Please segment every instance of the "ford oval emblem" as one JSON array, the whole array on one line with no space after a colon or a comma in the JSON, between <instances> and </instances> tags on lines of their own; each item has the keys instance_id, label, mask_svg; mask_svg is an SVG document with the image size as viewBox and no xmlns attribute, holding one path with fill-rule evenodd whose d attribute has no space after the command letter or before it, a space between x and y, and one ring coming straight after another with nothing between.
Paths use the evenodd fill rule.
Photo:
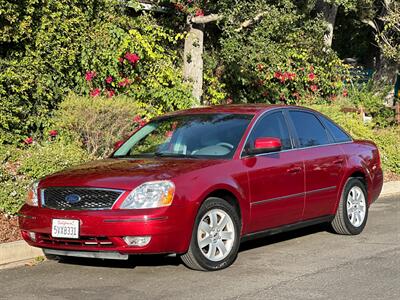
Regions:
<instances>
[{"instance_id":1,"label":"ford oval emblem","mask_svg":"<svg viewBox=\"0 0 400 300\"><path fill-rule=\"evenodd\" d=\"M65 201L66 201L71 204L73 204L78 203L81 199L81 197L79 195L75 194L70 194L65 197Z\"/></svg>"}]
</instances>

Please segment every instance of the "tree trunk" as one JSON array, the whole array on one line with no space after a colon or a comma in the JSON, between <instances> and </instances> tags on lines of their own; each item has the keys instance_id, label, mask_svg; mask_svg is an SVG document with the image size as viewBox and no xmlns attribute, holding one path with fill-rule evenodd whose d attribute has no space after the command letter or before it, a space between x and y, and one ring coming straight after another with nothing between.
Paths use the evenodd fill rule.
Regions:
<instances>
[{"instance_id":1,"label":"tree trunk","mask_svg":"<svg viewBox=\"0 0 400 300\"><path fill-rule=\"evenodd\" d=\"M201 104L201 99L203 91L203 51L204 29L204 24L197 24L189 23L190 28L187 36L185 40L184 51L184 64L183 71L184 79L193 85L192 95L198 100L197 106Z\"/></svg>"},{"instance_id":2,"label":"tree trunk","mask_svg":"<svg viewBox=\"0 0 400 300\"><path fill-rule=\"evenodd\" d=\"M333 34L336 18L338 9L338 5L328 3L323 0L317 0L315 7L316 12L318 13L322 13L322 15L324 19L327 24L327 28L324 37L324 43L327 47L331 47L332 45L333 38Z\"/></svg>"}]
</instances>

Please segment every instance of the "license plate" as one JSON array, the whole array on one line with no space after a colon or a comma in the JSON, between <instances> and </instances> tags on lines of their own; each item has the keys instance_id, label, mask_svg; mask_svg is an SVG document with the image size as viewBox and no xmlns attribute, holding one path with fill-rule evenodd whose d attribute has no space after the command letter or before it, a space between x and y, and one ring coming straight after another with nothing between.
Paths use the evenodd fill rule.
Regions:
<instances>
[{"instance_id":1,"label":"license plate","mask_svg":"<svg viewBox=\"0 0 400 300\"><path fill-rule=\"evenodd\" d=\"M62 238L71 238L78 239L79 237L79 220L57 219L53 219L52 222L52 235L53 237Z\"/></svg>"}]
</instances>

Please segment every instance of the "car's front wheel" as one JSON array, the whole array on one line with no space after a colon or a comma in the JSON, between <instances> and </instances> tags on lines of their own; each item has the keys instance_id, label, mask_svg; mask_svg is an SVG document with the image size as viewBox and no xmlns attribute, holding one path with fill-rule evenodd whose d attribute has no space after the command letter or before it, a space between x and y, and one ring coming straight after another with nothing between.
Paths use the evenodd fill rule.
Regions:
<instances>
[{"instance_id":1,"label":"car's front wheel","mask_svg":"<svg viewBox=\"0 0 400 300\"><path fill-rule=\"evenodd\" d=\"M362 232L366 224L368 216L367 190L363 182L357 178L349 178L344 188L335 217L331 224L336 233L347 235L356 235Z\"/></svg>"},{"instance_id":2,"label":"car's front wheel","mask_svg":"<svg viewBox=\"0 0 400 300\"><path fill-rule=\"evenodd\" d=\"M226 201L222 199L214 197L209 197L200 208L196 219L188 252L181 256L185 265L192 269L207 271L219 270L230 266L234 261L237 255L240 241L240 219L235 208Z\"/></svg>"}]
</instances>

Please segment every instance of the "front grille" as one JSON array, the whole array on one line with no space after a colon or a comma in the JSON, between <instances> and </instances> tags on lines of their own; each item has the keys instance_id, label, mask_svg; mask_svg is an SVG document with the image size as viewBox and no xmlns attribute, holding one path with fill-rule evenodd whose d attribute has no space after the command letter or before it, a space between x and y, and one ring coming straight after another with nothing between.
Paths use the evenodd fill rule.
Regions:
<instances>
[{"instance_id":1,"label":"front grille","mask_svg":"<svg viewBox=\"0 0 400 300\"><path fill-rule=\"evenodd\" d=\"M111 240L106 237L96 237L82 236L78 239L55 238L48 234L37 233L38 242L42 244L46 244L46 246L54 245L55 246L70 246L89 247L87 248L94 247L102 247L106 248L115 246Z\"/></svg>"},{"instance_id":2,"label":"front grille","mask_svg":"<svg viewBox=\"0 0 400 300\"><path fill-rule=\"evenodd\" d=\"M47 188L42 191L42 198L43 196L42 204L44 207L61 210L87 210L106 209L110 209L115 202L123 192L118 190L87 188L82 188L66 187L60 188L56 188Z\"/></svg>"}]
</instances>

